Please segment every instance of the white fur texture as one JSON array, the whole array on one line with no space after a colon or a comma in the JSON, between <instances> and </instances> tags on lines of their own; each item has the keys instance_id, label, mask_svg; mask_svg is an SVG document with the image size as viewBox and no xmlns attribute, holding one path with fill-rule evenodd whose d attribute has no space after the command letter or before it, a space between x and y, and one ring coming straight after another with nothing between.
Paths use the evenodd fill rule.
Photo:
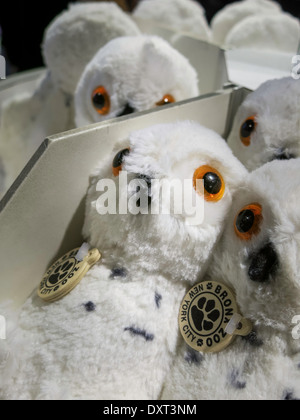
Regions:
<instances>
[{"instance_id":1,"label":"white fur texture","mask_svg":"<svg viewBox=\"0 0 300 420\"><path fill-rule=\"evenodd\" d=\"M246 338L238 337L225 351L215 354L204 354L193 351L181 341L171 374L168 378L162 395L162 399L233 399L264 400L300 399L300 341L292 337L292 329L297 326L292 323L294 315L300 315L300 248L299 183L300 158L286 162L271 162L251 173L244 184L234 196L232 208L229 214L223 236L216 249L206 278L225 283L235 291L238 304L242 314L253 322L254 331ZM255 202L261 204L263 219L259 233L246 242L235 235L234 226L236 216L245 206ZM271 243L278 257L278 267L267 278L265 282L252 281L248 273L255 254Z\"/></svg>"},{"instance_id":2,"label":"white fur texture","mask_svg":"<svg viewBox=\"0 0 300 420\"><path fill-rule=\"evenodd\" d=\"M269 0L244 0L242 1L236 2L229 4L224 7L218 12L216 13L211 22L212 33L213 35L213 40L220 45L224 45L226 37L234 27L237 24L247 17L254 15L268 15L280 13L281 9L280 5L276 2Z\"/></svg>"},{"instance_id":3,"label":"white fur texture","mask_svg":"<svg viewBox=\"0 0 300 420\"><path fill-rule=\"evenodd\" d=\"M249 94L238 110L236 114L231 132L228 138L228 143L234 153L250 171L267 162L283 156L290 157L300 157L300 81L288 76L288 78L276 79L265 82L254 92ZM251 137L251 141L250 146L245 146L240 139L240 129L245 120L254 115L256 115L257 126Z\"/></svg>"},{"instance_id":4,"label":"white fur texture","mask_svg":"<svg viewBox=\"0 0 300 420\"><path fill-rule=\"evenodd\" d=\"M300 20L287 13L277 13L279 14L267 15L256 15L248 17L237 23L227 36L225 40L225 45L229 48L247 48L274 51L290 52L296 54L300 40Z\"/></svg>"},{"instance_id":5,"label":"white fur texture","mask_svg":"<svg viewBox=\"0 0 300 420\"><path fill-rule=\"evenodd\" d=\"M224 220L232 202L231 197L248 173L234 156L222 138L212 131L192 122L185 121L154 126L131 134L95 172L87 196L85 225L82 233L92 247L98 247L102 254L101 260L69 295L53 304L45 304L34 295L28 299L21 311L18 326L13 336L8 338L11 354L0 376L1 399L157 399L174 356L178 337L177 316L180 301L188 285L195 282L203 276L215 245L223 229ZM131 214L99 215L95 207L100 194L96 187L99 180L110 179L116 181L118 195L128 193L129 201L134 192L127 184L119 190L119 179L112 175L112 161L116 152L130 146L130 153L124 158L122 169L128 172L128 181L142 175L161 180L187 179L197 205L203 203L203 197L195 192L192 179L195 169L204 164L211 165L221 173L226 186L223 199L215 203L205 203L205 221L199 226L188 225L186 214Z\"/></svg>"},{"instance_id":6,"label":"white fur texture","mask_svg":"<svg viewBox=\"0 0 300 420\"><path fill-rule=\"evenodd\" d=\"M133 21L117 4L109 2L90 2L92 3L76 4L70 5L69 9L57 16L49 26L45 32L44 40L42 45L45 62L56 85L65 92L70 94L74 94L78 81L87 63L89 62L99 49L112 39L122 36L137 35L141 32Z\"/></svg>"},{"instance_id":7,"label":"white fur texture","mask_svg":"<svg viewBox=\"0 0 300 420\"><path fill-rule=\"evenodd\" d=\"M203 8L199 3L192 0L141 0L138 4L133 13L136 17L153 21L155 23L166 26L176 31L182 32L198 36L201 40L209 41L211 38L211 31L205 16L205 12Z\"/></svg>"},{"instance_id":8,"label":"white fur texture","mask_svg":"<svg viewBox=\"0 0 300 420\"><path fill-rule=\"evenodd\" d=\"M176 50L166 41L156 36L141 35L132 37L122 37L114 39L101 48L85 69L79 82L75 96L75 116L77 127L97 122L121 115L128 104L135 111L143 111L154 107L167 94L171 94L176 101L194 97L199 94L197 73L186 58ZM94 107L92 101L92 92L99 86L104 86L110 98L110 112L105 115L100 115Z\"/></svg>"}]
</instances>

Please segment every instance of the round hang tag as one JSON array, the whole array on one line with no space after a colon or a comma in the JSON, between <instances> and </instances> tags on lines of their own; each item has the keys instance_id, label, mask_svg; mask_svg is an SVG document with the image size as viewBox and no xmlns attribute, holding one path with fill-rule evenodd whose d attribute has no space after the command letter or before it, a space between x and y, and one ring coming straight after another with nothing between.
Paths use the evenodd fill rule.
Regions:
<instances>
[{"instance_id":1,"label":"round hang tag","mask_svg":"<svg viewBox=\"0 0 300 420\"><path fill-rule=\"evenodd\" d=\"M179 327L182 335L186 343L195 350L206 353L214 352L218 352L226 348L232 341L236 335L247 335L251 332L252 328L251 322L242 317L238 317L238 322L234 328L232 328L232 322L236 317L239 312L235 297L231 290L222 283L214 281L204 281L194 286L189 291L184 298L181 304L179 314ZM231 328L232 335L227 332L228 323Z\"/></svg>"},{"instance_id":2,"label":"round hang tag","mask_svg":"<svg viewBox=\"0 0 300 420\"><path fill-rule=\"evenodd\" d=\"M70 292L81 280L92 266L100 260L101 254L97 249L93 249L87 252L87 255L81 260L78 259L78 252L81 248L76 248L66 254L52 265L45 274L38 288L38 296L47 302L53 302L59 300Z\"/></svg>"}]
</instances>

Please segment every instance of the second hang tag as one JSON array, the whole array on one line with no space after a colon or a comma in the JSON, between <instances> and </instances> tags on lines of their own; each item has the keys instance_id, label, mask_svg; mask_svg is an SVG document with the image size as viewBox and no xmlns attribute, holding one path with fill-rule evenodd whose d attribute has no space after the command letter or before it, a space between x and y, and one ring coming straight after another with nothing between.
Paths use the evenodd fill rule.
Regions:
<instances>
[{"instance_id":1,"label":"second hang tag","mask_svg":"<svg viewBox=\"0 0 300 420\"><path fill-rule=\"evenodd\" d=\"M179 327L182 335L186 343L196 351L207 353L219 352L226 348L233 340L236 335L246 336L251 332L252 328L251 322L239 315L239 311L234 294L229 288L220 282L212 281L205 281L194 286L188 292L181 303L179 315Z\"/></svg>"},{"instance_id":2,"label":"second hang tag","mask_svg":"<svg viewBox=\"0 0 300 420\"><path fill-rule=\"evenodd\" d=\"M100 252L96 249L88 250L85 255L80 255L81 248L76 248L66 254L53 264L46 272L38 288L38 296L47 302L54 302L62 298L72 291L79 283L83 278L90 268L100 260L101 256Z\"/></svg>"}]
</instances>

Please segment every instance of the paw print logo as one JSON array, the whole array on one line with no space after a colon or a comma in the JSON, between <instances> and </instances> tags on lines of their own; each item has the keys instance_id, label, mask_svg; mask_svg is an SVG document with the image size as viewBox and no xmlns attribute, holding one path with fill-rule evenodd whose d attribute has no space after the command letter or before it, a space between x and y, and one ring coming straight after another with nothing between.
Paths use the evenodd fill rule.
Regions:
<instances>
[{"instance_id":1,"label":"paw print logo","mask_svg":"<svg viewBox=\"0 0 300 420\"><path fill-rule=\"evenodd\" d=\"M79 269L76 258L74 257L70 257L66 259L64 258L57 262L47 273L47 276L43 280L40 285L40 290L45 288L49 290L57 291L61 285L65 285L68 281L68 279L72 278L77 270Z\"/></svg>"},{"instance_id":2,"label":"paw print logo","mask_svg":"<svg viewBox=\"0 0 300 420\"><path fill-rule=\"evenodd\" d=\"M216 306L216 301L208 297L201 296L198 301L191 309L191 314L194 325L197 330L202 333L202 335L211 331L214 329L216 323L220 320L221 314L219 310Z\"/></svg>"},{"instance_id":3,"label":"paw print logo","mask_svg":"<svg viewBox=\"0 0 300 420\"><path fill-rule=\"evenodd\" d=\"M232 291L225 285L217 281L212 280L208 280L193 286L187 293L182 301L178 318L180 331L185 342L192 348L197 351L204 353L215 353L220 351L227 347L234 338L234 335L226 333L226 327L233 314L238 313L238 308Z\"/></svg>"},{"instance_id":4,"label":"paw print logo","mask_svg":"<svg viewBox=\"0 0 300 420\"><path fill-rule=\"evenodd\" d=\"M62 281L67 277L74 266L74 261L70 260L69 260L64 263L58 266L54 271L49 277L48 282L52 285L54 285Z\"/></svg>"}]
</instances>

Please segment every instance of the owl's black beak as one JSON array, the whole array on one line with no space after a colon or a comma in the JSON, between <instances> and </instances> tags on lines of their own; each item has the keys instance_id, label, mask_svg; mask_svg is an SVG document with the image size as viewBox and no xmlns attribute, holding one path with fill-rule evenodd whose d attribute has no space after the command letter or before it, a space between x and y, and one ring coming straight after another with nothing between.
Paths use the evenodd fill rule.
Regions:
<instances>
[{"instance_id":1,"label":"owl's black beak","mask_svg":"<svg viewBox=\"0 0 300 420\"><path fill-rule=\"evenodd\" d=\"M294 159L295 157L294 155L289 152L285 149L279 149L275 152L273 160L287 160Z\"/></svg>"},{"instance_id":2,"label":"owl's black beak","mask_svg":"<svg viewBox=\"0 0 300 420\"><path fill-rule=\"evenodd\" d=\"M117 117L119 117L131 114L135 112L135 109L132 107L131 107L129 103L127 103L122 112L117 115Z\"/></svg>"},{"instance_id":3,"label":"owl's black beak","mask_svg":"<svg viewBox=\"0 0 300 420\"><path fill-rule=\"evenodd\" d=\"M272 275L275 275L279 266L279 260L274 246L272 243L268 243L257 252L251 257L250 265L248 271L248 275L251 280L257 282L264 283L268 281Z\"/></svg>"}]
</instances>

